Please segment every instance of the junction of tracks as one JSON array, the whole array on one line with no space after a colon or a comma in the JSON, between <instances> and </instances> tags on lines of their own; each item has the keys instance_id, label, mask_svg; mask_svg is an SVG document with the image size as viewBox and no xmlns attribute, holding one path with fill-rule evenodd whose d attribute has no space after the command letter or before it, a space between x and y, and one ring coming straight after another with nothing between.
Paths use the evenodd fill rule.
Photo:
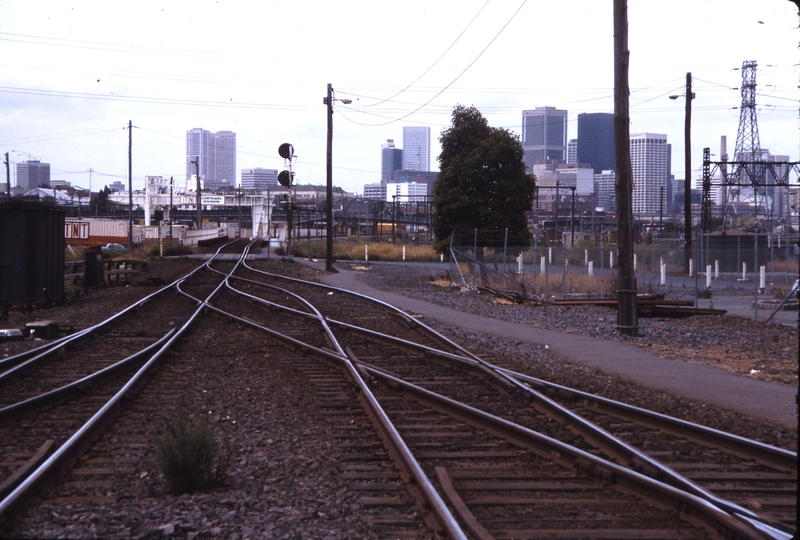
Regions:
<instances>
[{"instance_id":1,"label":"junction of tracks","mask_svg":"<svg viewBox=\"0 0 800 540\"><path fill-rule=\"evenodd\" d=\"M797 461L795 452L552 383L525 373L525 361L472 353L408 313L423 313L487 331L489 323L375 292L381 302L345 289L360 287L346 271L322 278L339 289L304 279L318 275L299 264L245 259L248 247L233 244L225 249L242 257L215 257L107 321L74 321L75 334L0 361L0 433L2 437L0 537L193 538L366 538L791 538L796 528ZM171 494L157 468L153 439L168 412L210 424L234 453L227 480L204 493ZM632 364L642 350L622 352L619 343L605 351L595 342L498 325L490 330L513 339L531 339L575 360ZM745 393L762 391L757 386L737 388L733 380L709 379L695 385L722 384ZM650 368L652 387L672 376L666 367ZM739 404L720 401L720 406L735 409ZM768 406L755 417L772 415Z\"/></svg>"}]
</instances>

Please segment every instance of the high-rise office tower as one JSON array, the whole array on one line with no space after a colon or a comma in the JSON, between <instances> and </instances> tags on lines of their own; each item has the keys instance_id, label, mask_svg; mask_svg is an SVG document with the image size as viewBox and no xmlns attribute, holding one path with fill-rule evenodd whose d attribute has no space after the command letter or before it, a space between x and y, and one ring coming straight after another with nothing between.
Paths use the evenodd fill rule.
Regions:
<instances>
[{"instance_id":1,"label":"high-rise office tower","mask_svg":"<svg viewBox=\"0 0 800 540\"><path fill-rule=\"evenodd\" d=\"M227 130L214 133L200 128L194 128L186 132L186 180L188 189L194 189L195 185L191 181L196 169L192 162L197 158L203 190L213 190L235 187L236 173L236 134Z\"/></svg>"},{"instance_id":2,"label":"high-rise office tower","mask_svg":"<svg viewBox=\"0 0 800 540\"><path fill-rule=\"evenodd\" d=\"M579 163L591 164L596 175L605 170L615 170L613 114L609 113L580 113L578 117L578 145L577 158Z\"/></svg>"},{"instance_id":3,"label":"high-rise office tower","mask_svg":"<svg viewBox=\"0 0 800 540\"><path fill-rule=\"evenodd\" d=\"M381 184L386 185L386 183L391 182L393 177L394 171L403 169L403 150L395 147L394 139L388 139L381 146Z\"/></svg>"},{"instance_id":4,"label":"high-rise office tower","mask_svg":"<svg viewBox=\"0 0 800 540\"><path fill-rule=\"evenodd\" d=\"M666 211L667 191L667 184L670 172L668 160L670 154L665 134L642 133L642 134L630 134L630 150L633 182L632 203L632 210L634 215L657 216L660 211Z\"/></svg>"},{"instance_id":5,"label":"high-rise office tower","mask_svg":"<svg viewBox=\"0 0 800 540\"><path fill-rule=\"evenodd\" d=\"M236 184L236 134L230 131L219 131L214 134L215 160L214 173L214 185L208 187L215 190L222 189L235 188Z\"/></svg>"},{"instance_id":6,"label":"high-rise office tower","mask_svg":"<svg viewBox=\"0 0 800 540\"><path fill-rule=\"evenodd\" d=\"M186 138L186 188L192 190L197 186L192 181L192 177L195 173L199 174L202 186L207 189L206 183L211 179L213 182L214 162L214 141L211 132L200 128L194 128L187 131ZM197 168L193 161L197 160Z\"/></svg>"},{"instance_id":7,"label":"high-rise office tower","mask_svg":"<svg viewBox=\"0 0 800 540\"><path fill-rule=\"evenodd\" d=\"M579 163L577 155L577 151L578 143L577 139L569 139L567 147L567 153L566 164L575 164Z\"/></svg>"},{"instance_id":8,"label":"high-rise office tower","mask_svg":"<svg viewBox=\"0 0 800 540\"><path fill-rule=\"evenodd\" d=\"M424 126L403 126L403 170L422 171L430 171L430 127Z\"/></svg>"},{"instance_id":9,"label":"high-rise office tower","mask_svg":"<svg viewBox=\"0 0 800 540\"><path fill-rule=\"evenodd\" d=\"M537 107L533 110L523 110L522 127L522 141L524 153L524 160L529 172L533 172L533 166L537 160L541 161L548 160L567 160L567 111L547 106Z\"/></svg>"},{"instance_id":10,"label":"high-rise office tower","mask_svg":"<svg viewBox=\"0 0 800 540\"><path fill-rule=\"evenodd\" d=\"M37 160L29 160L29 161L18 163L16 167L16 186L31 189L41 186L50 187L50 163L42 163Z\"/></svg>"}]
</instances>

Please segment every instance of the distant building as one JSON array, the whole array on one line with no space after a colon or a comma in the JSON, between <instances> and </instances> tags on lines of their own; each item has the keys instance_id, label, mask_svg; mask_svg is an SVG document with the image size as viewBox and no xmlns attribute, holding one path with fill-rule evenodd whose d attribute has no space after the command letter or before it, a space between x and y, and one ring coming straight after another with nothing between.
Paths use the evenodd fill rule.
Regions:
<instances>
[{"instance_id":1,"label":"distant building","mask_svg":"<svg viewBox=\"0 0 800 540\"><path fill-rule=\"evenodd\" d=\"M613 114L609 113L580 113L578 117L578 144L577 161L590 164L596 174L606 170L615 170Z\"/></svg>"},{"instance_id":2,"label":"distant building","mask_svg":"<svg viewBox=\"0 0 800 540\"><path fill-rule=\"evenodd\" d=\"M221 131L214 133L214 148L215 156L213 185L208 185L206 189L221 190L236 188L236 133L229 131Z\"/></svg>"},{"instance_id":3,"label":"distant building","mask_svg":"<svg viewBox=\"0 0 800 540\"><path fill-rule=\"evenodd\" d=\"M42 186L45 187L50 187L50 163L42 163L37 160L29 160L29 161L18 163L16 167L16 182L17 186L27 189L31 189Z\"/></svg>"},{"instance_id":4,"label":"distant building","mask_svg":"<svg viewBox=\"0 0 800 540\"><path fill-rule=\"evenodd\" d=\"M394 172L394 176L392 180L395 183L411 183L424 184L428 186L427 193L429 196L433 195L433 186L439 173L438 172L424 171L418 171L400 170Z\"/></svg>"},{"instance_id":5,"label":"distant building","mask_svg":"<svg viewBox=\"0 0 800 540\"><path fill-rule=\"evenodd\" d=\"M430 171L430 127L424 126L403 126L403 170L412 171Z\"/></svg>"},{"instance_id":6,"label":"distant building","mask_svg":"<svg viewBox=\"0 0 800 540\"><path fill-rule=\"evenodd\" d=\"M424 183L408 182L410 183L388 183L386 187L386 196L385 200L388 202L422 202L426 201L428 186Z\"/></svg>"},{"instance_id":7,"label":"distant building","mask_svg":"<svg viewBox=\"0 0 800 540\"><path fill-rule=\"evenodd\" d=\"M523 110L522 125L522 141L524 153L524 160L528 171L531 172L536 161L555 160L565 161L567 157L567 123L568 111L560 110L553 107L545 106L537 107L533 110Z\"/></svg>"},{"instance_id":8,"label":"distant building","mask_svg":"<svg viewBox=\"0 0 800 540\"><path fill-rule=\"evenodd\" d=\"M120 181L115 181L108 186L111 191L122 192L126 191L126 186Z\"/></svg>"},{"instance_id":9,"label":"distant building","mask_svg":"<svg viewBox=\"0 0 800 540\"><path fill-rule=\"evenodd\" d=\"M388 139L381 145L381 184L385 184L392 181L394 171L403 169L403 150L395 147L394 139Z\"/></svg>"},{"instance_id":10,"label":"distant building","mask_svg":"<svg viewBox=\"0 0 800 540\"><path fill-rule=\"evenodd\" d=\"M572 164L579 162L577 153L578 141L577 139L572 139L568 141L567 150L567 155L566 164Z\"/></svg>"},{"instance_id":11,"label":"distant building","mask_svg":"<svg viewBox=\"0 0 800 540\"><path fill-rule=\"evenodd\" d=\"M241 169L241 185L242 189L250 191L264 191L269 187L279 185L278 178L278 169L251 168L251 169Z\"/></svg>"},{"instance_id":12,"label":"distant building","mask_svg":"<svg viewBox=\"0 0 800 540\"><path fill-rule=\"evenodd\" d=\"M214 133L200 128L194 128L186 132L186 190L192 190L196 188L192 181L194 173L199 170L202 188L211 191L236 187L236 134L230 131L222 131ZM197 168L193 162L195 159L199 163Z\"/></svg>"},{"instance_id":13,"label":"distant building","mask_svg":"<svg viewBox=\"0 0 800 540\"><path fill-rule=\"evenodd\" d=\"M672 194L667 191L670 174L669 157L670 153L665 134L642 133L630 135L630 149L633 185L632 200L632 210L634 215L647 216L655 216L666 210L666 199Z\"/></svg>"},{"instance_id":14,"label":"distant building","mask_svg":"<svg viewBox=\"0 0 800 540\"><path fill-rule=\"evenodd\" d=\"M386 200L387 188L387 183L379 182L374 183L363 185L363 193L365 199L369 199Z\"/></svg>"},{"instance_id":15,"label":"distant building","mask_svg":"<svg viewBox=\"0 0 800 540\"><path fill-rule=\"evenodd\" d=\"M615 193L615 172L612 170L605 170L594 175L595 207L606 212L616 212Z\"/></svg>"}]
</instances>

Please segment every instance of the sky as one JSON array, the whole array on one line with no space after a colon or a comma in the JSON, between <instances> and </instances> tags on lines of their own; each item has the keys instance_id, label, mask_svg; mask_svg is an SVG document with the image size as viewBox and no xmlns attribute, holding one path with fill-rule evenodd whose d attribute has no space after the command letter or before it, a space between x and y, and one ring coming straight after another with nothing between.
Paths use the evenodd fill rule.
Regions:
<instances>
[{"instance_id":1,"label":"sky","mask_svg":"<svg viewBox=\"0 0 800 540\"><path fill-rule=\"evenodd\" d=\"M131 125L133 189L142 189L145 176L173 176L179 188L185 181L185 141L187 129L230 130L237 134L237 168L287 168L277 149L284 141L294 145L296 183L325 184L327 114L323 99L331 83L337 100L351 99L351 104L335 101L333 120L333 185L362 194L364 184L380 181L380 144L391 138L402 148L402 126L431 127L431 170L438 170L439 136L448 126L455 105L476 106L492 125L520 135L523 110L546 105L568 110L568 139L577 138L577 115L584 112L613 112L613 1L491 0L378 2L374 0L253 2L221 0L111 2L107 1L0 0L0 154L8 152L14 184L15 163L35 158L51 164L51 178L95 191L118 180L128 184L128 121ZM662 133L672 145L672 170L676 179L684 178L684 124L686 72L693 73L692 178L700 178L703 147L711 147L712 159L719 159L720 136L727 136L728 153L733 153L739 121L741 69L743 61L758 61L756 105L761 148L800 161L800 35L797 6L788 0L628 0L631 133Z\"/></svg>"}]
</instances>

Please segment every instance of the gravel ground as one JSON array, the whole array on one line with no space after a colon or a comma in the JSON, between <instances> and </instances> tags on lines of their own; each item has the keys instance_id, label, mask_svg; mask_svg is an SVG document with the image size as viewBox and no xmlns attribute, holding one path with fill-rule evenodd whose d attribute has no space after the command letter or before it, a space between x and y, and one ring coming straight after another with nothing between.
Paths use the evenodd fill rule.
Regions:
<instances>
[{"instance_id":1,"label":"gravel ground","mask_svg":"<svg viewBox=\"0 0 800 540\"><path fill-rule=\"evenodd\" d=\"M372 265L352 264L351 267L361 273L361 279L375 287L478 315L500 319L544 329L628 342L651 350L663 358L711 365L752 377L796 386L798 382L798 329L735 316L695 316L684 318L639 317L639 337L634 339L616 331L616 310L597 306L540 306L515 304L491 295L449 286L443 271L419 265L376 264Z\"/></svg>"},{"instance_id":2,"label":"gravel ground","mask_svg":"<svg viewBox=\"0 0 800 540\"><path fill-rule=\"evenodd\" d=\"M195 495L174 496L167 491L153 460L152 448L143 453L138 470L148 473L131 480L132 496L109 508L86 505L60 505L46 513L29 516L13 537L130 538L260 538L337 538L370 537L361 524L352 494L331 474L341 450L328 441L325 426L313 417L313 399L286 370L258 361L267 352L253 346L257 336L214 335L210 318L204 323L216 342L185 343L186 353L200 355L212 348L225 351L183 383L182 405L195 413L211 414L215 423L222 424L236 453L226 485ZM641 338L631 339L615 333L615 311L601 308L536 307L504 304L492 297L439 285L429 269L407 265L355 265L371 285L480 315L503 318L544 328L630 341L681 361L713 363L741 373L754 368L760 377L797 385L797 331L735 317L694 317L687 319L640 319ZM707 407L702 403L643 389L626 380L563 361L540 346L524 345L444 325L432 325L464 346L503 365L548 380L648 408L793 450L797 449L797 431L779 427L738 414ZM157 289L151 286L108 287L71 299L62 305L29 313L11 311L0 327L18 328L37 318L53 320L64 326L86 327ZM196 266L198 261L151 262L141 278L158 276L168 281ZM300 264L272 261L275 270L314 280L320 273ZM0 358L39 344L30 340L0 344ZM231 378L220 376L232 366L249 365ZM741 367L733 360L742 356L754 363ZM271 398L252 403L254 393L246 389ZM113 523L113 528L98 526Z\"/></svg>"}]
</instances>

